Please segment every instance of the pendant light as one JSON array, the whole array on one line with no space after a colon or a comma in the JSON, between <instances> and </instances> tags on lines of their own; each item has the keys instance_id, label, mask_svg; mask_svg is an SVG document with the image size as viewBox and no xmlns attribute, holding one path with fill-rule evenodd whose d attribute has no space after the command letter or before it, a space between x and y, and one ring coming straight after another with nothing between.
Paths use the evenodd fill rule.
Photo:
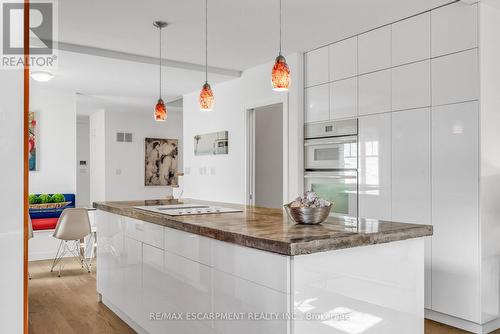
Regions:
<instances>
[{"instance_id":1,"label":"pendant light","mask_svg":"<svg viewBox=\"0 0 500 334\"><path fill-rule=\"evenodd\" d=\"M210 85L208 82L208 0L205 0L205 81L200 92L199 99L199 105L201 111L212 111L214 102L214 96Z\"/></svg>"},{"instance_id":2,"label":"pendant light","mask_svg":"<svg viewBox=\"0 0 500 334\"><path fill-rule=\"evenodd\" d=\"M285 58L282 54L282 0L279 0L279 23L280 27L279 34L279 55L275 58L275 63L272 70L272 86L274 91L288 91L290 83L290 71Z\"/></svg>"},{"instance_id":3,"label":"pendant light","mask_svg":"<svg viewBox=\"0 0 500 334\"><path fill-rule=\"evenodd\" d=\"M167 117L167 109L165 104L161 96L162 94L162 29L167 26L167 23L163 21L156 21L152 24L159 29L159 34L160 38L159 43L160 48L159 57L159 98L155 107L154 114L154 119L159 122L166 121Z\"/></svg>"}]
</instances>

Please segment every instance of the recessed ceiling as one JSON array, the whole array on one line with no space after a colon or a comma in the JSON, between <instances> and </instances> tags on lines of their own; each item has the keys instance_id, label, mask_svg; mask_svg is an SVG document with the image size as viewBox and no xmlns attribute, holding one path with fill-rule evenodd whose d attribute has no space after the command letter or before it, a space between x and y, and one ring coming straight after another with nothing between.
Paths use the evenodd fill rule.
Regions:
<instances>
[{"instance_id":1,"label":"recessed ceiling","mask_svg":"<svg viewBox=\"0 0 500 334\"><path fill-rule=\"evenodd\" d=\"M65 0L59 2L59 40L66 42L155 57L158 53L158 35L151 22L160 19L171 23L167 29L167 58L200 64L204 64L204 0ZM284 54L308 50L387 23L451 2L450 0L283 0L283 10ZM278 22L279 0L209 0L209 63L214 66L238 70L244 70L259 64L273 60L277 53L279 28Z\"/></svg>"}]
</instances>

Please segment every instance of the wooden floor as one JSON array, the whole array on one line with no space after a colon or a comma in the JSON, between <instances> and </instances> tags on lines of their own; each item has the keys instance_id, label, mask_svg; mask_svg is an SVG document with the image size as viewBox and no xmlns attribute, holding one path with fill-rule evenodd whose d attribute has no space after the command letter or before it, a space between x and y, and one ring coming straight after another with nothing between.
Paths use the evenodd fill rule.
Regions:
<instances>
[{"instance_id":1,"label":"wooden floor","mask_svg":"<svg viewBox=\"0 0 500 334\"><path fill-rule=\"evenodd\" d=\"M62 277L58 278L56 272L50 274L51 261L42 261L30 262L29 269L32 279L29 283L29 334L79 334L83 333L96 334L126 334L135 332L103 304L97 301L95 270L93 266L91 275L79 267L79 263L70 258L65 259L66 267L62 273Z\"/></svg>"},{"instance_id":2,"label":"wooden floor","mask_svg":"<svg viewBox=\"0 0 500 334\"><path fill-rule=\"evenodd\" d=\"M58 278L56 273L50 273L51 261L44 261L30 262L29 267L32 278L29 284L29 334L118 334L136 333L122 321L102 303L98 303L96 292L95 267L89 275L72 259L66 259L66 268L62 273L62 277ZM470 333L431 321L425 320L425 334L455 334ZM500 330L493 333L500 334Z\"/></svg>"}]
</instances>

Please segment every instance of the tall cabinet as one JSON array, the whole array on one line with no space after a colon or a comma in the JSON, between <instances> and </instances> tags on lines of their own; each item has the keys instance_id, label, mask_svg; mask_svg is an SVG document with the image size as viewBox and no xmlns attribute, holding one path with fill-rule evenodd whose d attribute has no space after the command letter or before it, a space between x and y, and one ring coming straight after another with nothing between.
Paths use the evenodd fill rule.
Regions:
<instances>
[{"instance_id":1,"label":"tall cabinet","mask_svg":"<svg viewBox=\"0 0 500 334\"><path fill-rule=\"evenodd\" d=\"M500 326L500 210L496 209L500 201L500 106L500 41L496 35L500 29L500 7L486 1L471 4L460 1L384 26L306 53L305 122L359 118L359 216L364 217L434 225L434 235L426 243L426 291L425 300L427 317L475 332L487 332Z\"/></svg>"}]
</instances>

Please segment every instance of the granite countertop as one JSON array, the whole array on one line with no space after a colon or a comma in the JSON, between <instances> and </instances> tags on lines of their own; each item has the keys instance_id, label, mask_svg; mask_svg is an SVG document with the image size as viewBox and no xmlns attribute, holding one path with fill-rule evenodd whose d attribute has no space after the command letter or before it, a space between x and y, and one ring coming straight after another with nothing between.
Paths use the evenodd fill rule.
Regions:
<instances>
[{"instance_id":1,"label":"granite countertop","mask_svg":"<svg viewBox=\"0 0 500 334\"><path fill-rule=\"evenodd\" d=\"M125 216L195 234L243 246L285 255L292 256L385 243L433 235L432 226L367 219L345 218L332 218L320 225L308 226L295 224L283 210L186 199L181 201L171 200L131 201L115 202L99 202L92 205L97 209ZM212 205L240 209L244 212L232 213L196 215L190 216L170 216L133 208L137 206L162 205L179 203L191 203Z\"/></svg>"}]
</instances>

